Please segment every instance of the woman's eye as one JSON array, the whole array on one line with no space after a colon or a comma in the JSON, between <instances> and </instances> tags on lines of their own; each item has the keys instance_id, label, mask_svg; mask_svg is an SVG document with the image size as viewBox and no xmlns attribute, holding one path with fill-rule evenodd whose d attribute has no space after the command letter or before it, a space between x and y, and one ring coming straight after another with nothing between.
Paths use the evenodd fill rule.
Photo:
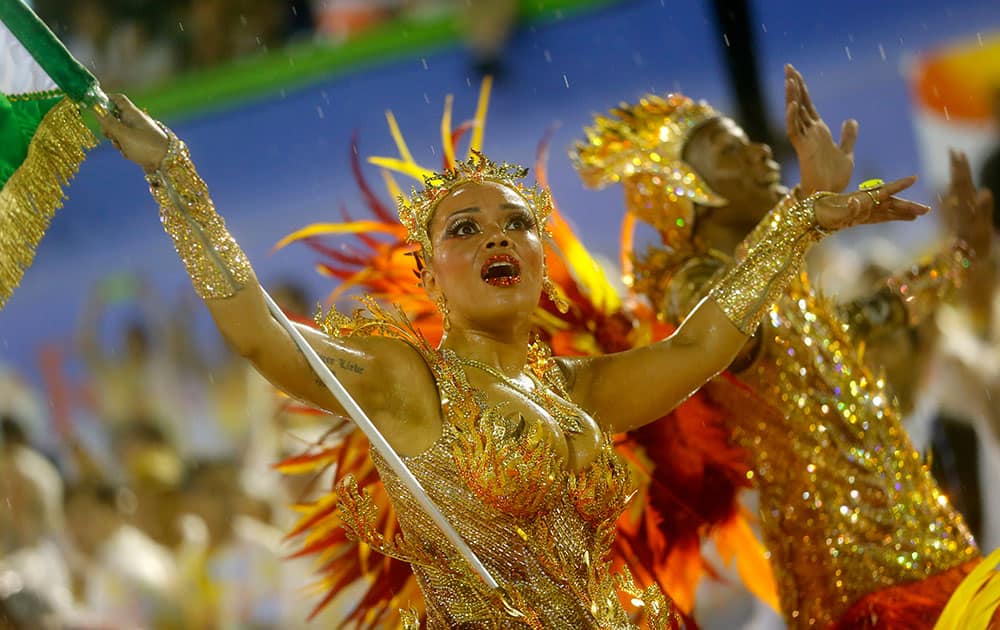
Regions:
<instances>
[{"instance_id":1,"label":"woman's eye","mask_svg":"<svg viewBox=\"0 0 1000 630\"><path fill-rule=\"evenodd\" d=\"M529 230L532 226L532 221L528 217L522 216L516 216L511 218L508 224L507 228L517 230Z\"/></svg>"},{"instance_id":2,"label":"woman's eye","mask_svg":"<svg viewBox=\"0 0 1000 630\"><path fill-rule=\"evenodd\" d=\"M478 232L478 227L473 221L467 220L465 221L461 221L454 224L448 229L447 236L469 236Z\"/></svg>"}]
</instances>

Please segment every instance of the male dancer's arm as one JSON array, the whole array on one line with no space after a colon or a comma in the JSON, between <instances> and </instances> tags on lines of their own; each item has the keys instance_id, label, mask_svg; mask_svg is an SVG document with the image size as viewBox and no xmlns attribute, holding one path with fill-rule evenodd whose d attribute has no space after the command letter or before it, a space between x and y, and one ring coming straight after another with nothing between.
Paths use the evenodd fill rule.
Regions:
<instances>
[{"instance_id":1,"label":"male dancer's arm","mask_svg":"<svg viewBox=\"0 0 1000 630\"><path fill-rule=\"evenodd\" d=\"M941 305L956 298L962 286L981 284L980 278L992 277L987 268L991 260L993 199L989 191L975 189L967 159L963 153L951 152L951 181L948 193L942 200L944 220L955 235L942 245L937 252L903 271L887 278L882 286L873 293L840 306L842 318L851 325L852 333L860 340L885 330L919 325L933 315ZM970 306L982 296L969 292Z\"/></svg>"}]
</instances>

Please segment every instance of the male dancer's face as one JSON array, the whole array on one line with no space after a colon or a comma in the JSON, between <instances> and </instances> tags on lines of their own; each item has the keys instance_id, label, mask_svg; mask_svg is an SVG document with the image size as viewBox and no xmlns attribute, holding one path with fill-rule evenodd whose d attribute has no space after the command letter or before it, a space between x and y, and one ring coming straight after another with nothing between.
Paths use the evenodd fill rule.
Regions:
<instances>
[{"instance_id":1,"label":"male dancer's face","mask_svg":"<svg viewBox=\"0 0 1000 630\"><path fill-rule=\"evenodd\" d=\"M723 222L727 227L749 232L787 191L781 184L780 166L772 158L771 148L764 144L751 142L741 128L729 118L721 117L706 123L694 131L684 148L683 158L705 181L711 189L729 202L725 207L712 209L703 220Z\"/></svg>"}]
</instances>

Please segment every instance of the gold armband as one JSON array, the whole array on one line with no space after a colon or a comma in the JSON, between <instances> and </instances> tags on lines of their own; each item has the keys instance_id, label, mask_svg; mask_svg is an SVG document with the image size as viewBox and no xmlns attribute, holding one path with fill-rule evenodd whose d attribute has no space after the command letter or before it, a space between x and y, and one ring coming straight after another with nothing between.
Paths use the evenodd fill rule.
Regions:
<instances>
[{"instance_id":1,"label":"gold armband","mask_svg":"<svg viewBox=\"0 0 1000 630\"><path fill-rule=\"evenodd\" d=\"M910 267L906 272L888 278L887 285L891 292L897 296L905 306L908 325L917 325L934 313L940 305L949 300L954 293L963 283L966 273L973 261L973 254L965 243L957 239L935 256Z\"/></svg>"},{"instance_id":2,"label":"gold armband","mask_svg":"<svg viewBox=\"0 0 1000 630\"><path fill-rule=\"evenodd\" d=\"M816 199L829 193L818 193L798 202L788 197L779 202L751 235L753 242L746 254L711 290L710 295L731 320L744 334L751 336L766 311L778 298L792 278L798 273L809 246L825 234L816 224L813 205Z\"/></svg>"},{"instance_id":3,"label":"gold armband","mask_svg":"<svg viewBox=\"0 0 1000 630\"><path fill-rule=\"evenodd\" d=\"M195 170L186 145L165 127L169 139L168 150L158 170L146 176L151 192L161 208L161 222L170 236L199 296L204 299L216 299L229 297L245 286L251 276L251 267L247 258L237 243L228 232L223 219L216 213L206 185Z\"/></svg>"},{"instance_id":4,"label":"gold armband","mask_svg":"<svg viewBox=\"0 0 1000 630\"><path fill-rule=\"evenodd\" d=\"M840 318L848 324L853 337L857 340L865 340L909 327L908 315L905 303L898 293L888 286L885 286L873 294L864 296L837 307Z\"/></svg>"}]
</instances>

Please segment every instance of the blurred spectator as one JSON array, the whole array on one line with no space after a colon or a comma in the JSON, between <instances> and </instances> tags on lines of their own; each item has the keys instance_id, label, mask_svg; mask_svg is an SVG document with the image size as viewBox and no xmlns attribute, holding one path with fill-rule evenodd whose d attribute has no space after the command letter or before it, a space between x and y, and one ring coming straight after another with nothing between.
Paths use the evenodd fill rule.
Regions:
<instances>
[{"instance_id":1,"label":"blurred spectator","mask_svg":"<svg viewBox=\"0 0 1000 630\"><path fill-rule=\"evenodd\" d=\"M176 450L164 434L156 425L141 420L124 425L113 437L113 448L116 460L123 466L126 479L134 500L128 511L132 523L158 543L168 548L174 548L182 542L178 519L180 514L179 494L183 473L183 464Z\"/></svg>"},{"instance_id":2,"label":"blurred spectator","mask_svg":"<svg viewBox=\"0 0 1000 630\"><path fill-rule=\"evenodd\" d=\"M193 67L211 66L240 57L277 48L292 39L313 30L312 10L304 0L279 1L243 0L197 0L188 3L182 22L186 37L188 64Z\"/></svg>"},{"instance_id":3,"label":"blurred spectator","mask_svg":"<svg viewBox=\"0 0 1000 630\"><path fill-rule=\"evenodd\" d=\"M51 430L49 414L41 396L13 369L0 365L0 416L4 429L3 436L28 444L43 452L49 453L55 450L57 444Z\"/></svg>"},{"instance_id":4,"label":"blurred spectator","mask_svg":"<svg viewBox=\"0 0 1000 630\"><path fill-rule=\"evenodd\" d=\"M3 442L0 446L0 514L0 603L13 627L38 628L58 627L56 623L69 617L73 604L69 572L58 544L62 529L62 481L52 464L24 443L25 434L10 417L2 419Z\"/></svg>"},{"instance_id":5,"label":"blurred spectator","mask_svg":"<svg viewBox=\"0 0 1000 630\"><path fill-rule=\"evenodd\" d=\"M314 0L314 10L317 17L317 27L320 33L336 42L342 42L367 29L398 14L403 3L399 0Z\"/></svg>"},{"instance_id":6,"label":"blurred spectator","mask_svg":"<svg viewBox=\"0 0 1000 630\"><path fill-rule=\"evenodd\" d=\"M179 47L163 31L167 14L164 10L170 3L159 5L155 3L120 0L116 3L110 3L105 0L77 0L70 4L68 19L69 32L65 37L67 47L75 57L94 72L105 86L143 86L161 81L177 69L180 59Z\"/></svg>"},{"instance_id":7,"label":"blurred spectator","mask_svg":"<svg viewBox=\"0 0 1000 630\"><path fill-rule=\"evenodd\" d=\"M207 66L220 63L232 57L234 53L234 43L228 35L230 0L199 0L190 4L184 22L189 44L188 59L192 66Z\"/></svg>"},{"instance_id":8,"label":"blurred spectator","mask_svg":"<svg viewBox=\"0 0 1000 630\"><path fill-rule=\"evenodd\" d=\"M0 414L0 448L7 448L28 445L27 434L10 414Z\"/></svg>"},{"instance_id":9,"label":"blurred spectator","mask_svg":"<svg viewBox=\"0 0 1000 630\"><path fill-rule=\"evenodd\" d=\"M72 3L68 13L68 32L63 38L68 49L79 61L97 74L104 81L112 81L113 77L107 74L113 62L109 57L110 41L113 35L115 19L108 4L100 0L80 0Z\"/></svg>"},{"instance_id":10,"label":"blurred spectator","mask_svg":"<svg viewBox=\"0 0 1000 630\"><path fill-rule=\"evenodd\" d=\"M87 608L103 618L106 622L128 627L182 627L181 595L176 565L170 553L127 522L121 511L121 503L127 499L120 489L101 481L85 481L69 489L66 495L66 516L71 539L83 558L76 572L80 582L80 593Z\"/></svg>"},{"instance_id":11,"label":"blurred spectator","mask_svg":"<svg viewBox=\"0 0 1000 630\"><path fill-rule=\"evenodd\" d=\"M204 522L207 538L199 571L194 574L194 584L185 590L200 597L203 617L212 627L228 628L241 627L278 627L283 615L282 562L279 550L282 532L250 515L256 506L245 493L240 482L240 468L234 460L200 461L191 468L185 487L185 508Z\"/></svg>"},{"instance_id":12,"label":"blurred spectator","mask_svg":"<svg viewBox=\"0 0 1000 630\"><path fill-rule=\"evenodd\" d=\"M473 57L473 64L480 75L502 75L502 59L505 46L517 23L518 18L519 4L517 0L459 0L460 23L466 44Z\"/></svg>"},{"instance_id":13,"label":"blurred spectator","mask_svg":"<svg viewBox=\"0 0 1000 630\"><path fill-rule=\"evenodd\" d=\"M78 336L81 355L90 376L95 414L114 434L127 423L140 422L155 425L173 441L182 424L185 398L180 394L174 359L170 351L170 336L162 321L164 308L156 302L152 293L138 278L130 275L109 277L95 287L82 316ZM125 323L121 332L106 348L100 334L104 321L112 307L139 307L141 317L133 316Z\"/></svg>"}]
</instances>

